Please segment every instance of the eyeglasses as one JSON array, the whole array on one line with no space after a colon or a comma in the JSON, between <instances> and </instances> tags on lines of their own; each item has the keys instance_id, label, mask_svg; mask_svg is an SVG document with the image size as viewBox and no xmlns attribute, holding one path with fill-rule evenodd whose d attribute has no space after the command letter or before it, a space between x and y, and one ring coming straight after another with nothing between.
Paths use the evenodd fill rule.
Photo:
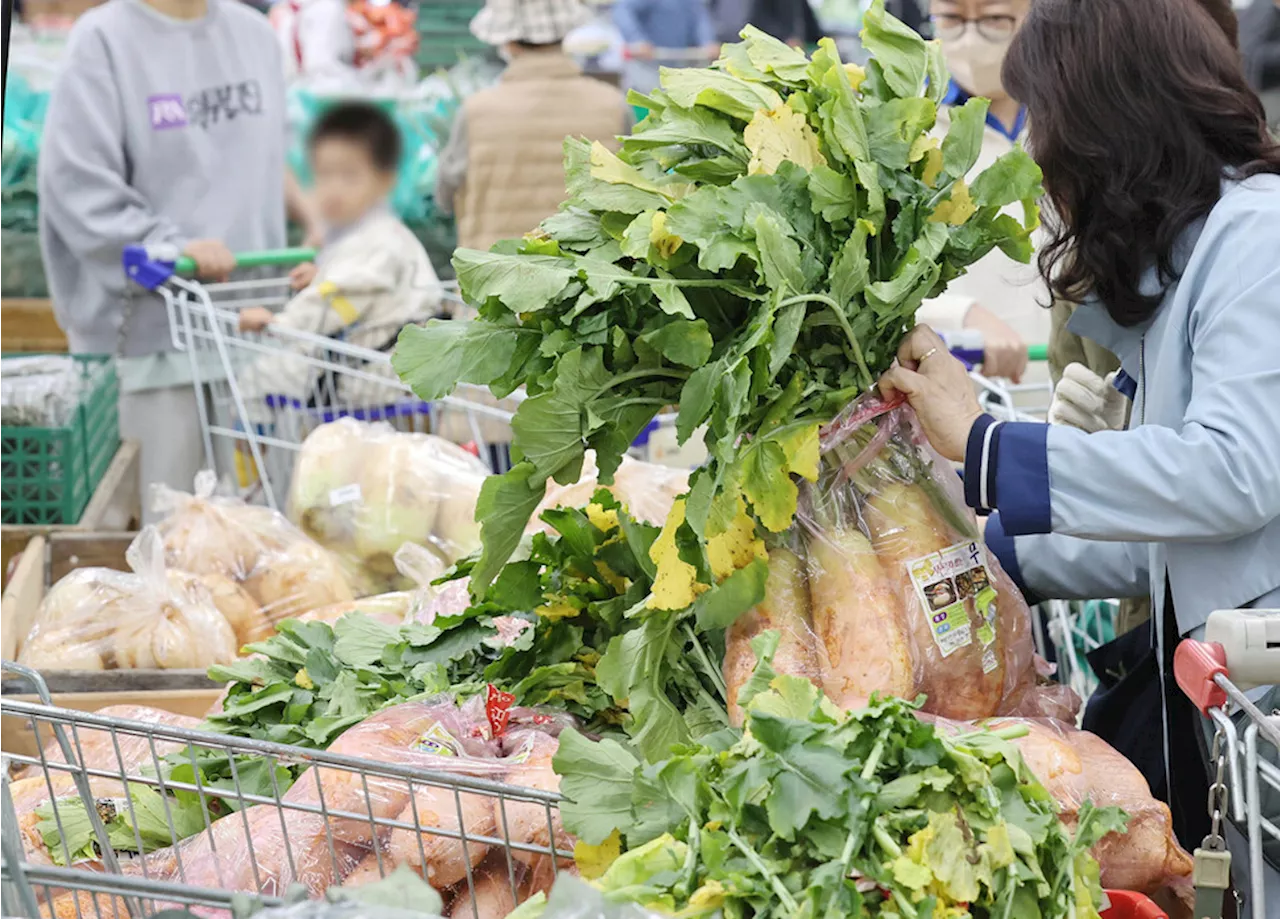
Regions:
<instances>
[{"instance_id":1,"label":"eyeglasses","mask_svg":"<svg viewBox=\"0 0 1280 919\"><path fill-rule=\"evenodd\" d=\"M1007 15L997 15L985 16L974 19L967 19L959 15L944 14L931 17L935 37L946 40L956 40L963 36L970 25L975 26L979 35L988 41L1000 42L1011 38L1016 28L1017 22L1015 17Z\"/></svg>"}]
</instances>

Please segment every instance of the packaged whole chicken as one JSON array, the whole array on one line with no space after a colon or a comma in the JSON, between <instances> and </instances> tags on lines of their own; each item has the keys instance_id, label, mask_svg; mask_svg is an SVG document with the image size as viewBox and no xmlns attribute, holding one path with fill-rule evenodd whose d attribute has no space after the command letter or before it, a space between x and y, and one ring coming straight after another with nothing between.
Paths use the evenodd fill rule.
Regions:
<instances>
[{"instance_id":1,"label":"packaged whole chicken","mask_svg":"<svg viewBox=\"0 0 1280 919\"><path fill-rule=\"evenodd\" d=\"M166 569L164 546L158 531L150 526L141 532L125 553L131 572L102 568L78 568L50 588L22 645L19 662L38 669L200 669L234 660L238 647L235 632L202 582Z\"/></svg>"},{"instance_id":2,"label":"packaged whole chicken","mask_svg":"<svg viewBox=\"0 0 1280 919\"><path fill-rule=\"evenodd\" d=\"M568 485L559 485L550 481L545 497L531 516L530 531L545 531L549 527L538 519L544 510L559 507L582 507L587 505L598 488L603 487L613 494L633 518L659 527L664 523L676 498L688 490L688 470L640 461L624 456L611 484L602 486L598 479L599 474L592 451L588 450L579 481Z\"/></svg>"},{"instance_id":3,"label":"packaged whole chicken","mask_svg":"<svg viewBox=\"0 0 1280 919\"><path fill-rule=\"evenodd\" d=\"M298 530L283 515L267 507L251 505L239 499L215 495L217 477L207 469L196 476L194 494L186 494L158 485L153 491L152 508L164 516L157 526L163 538L166 560L171 568L193 575L203 583L234 628L240 645L268 637L276 621L298 617L309 611L354 599L353 592L342 572L337 558Z\"/></svg>"},{"instance_id":4,"label":"packaged whole chicken","mask_svg":"<svg viewBox=\"0 0 1280 919\"><path fill-rule=\"evenodd\" d=\"M294 468L288 506L290 519L319 543L337 554L359 594L378 593L413 588L395 566L395 553L407 542L429 547L448 565L479 548L479 525L475 520L475 505L487 470L480 460L452 442L430 434L399 432L386 423L367 423L345 418L316 428L304 441Z\"/></svg>"},{"instance_id":5,"label":"packaged whole chicken","mask_svg":"<svg viewBox=\"0 0 1280 919\"><path fill-rule=\"evenodd\" d=\"M956 719L975 719L1000 714L1044 715L1071 718L1079 704L1068 689L1038 686L1029 610L1022 596L984 546L953 468L930 448L908 406L892 406L866 396L854 403L822 432L820 470L815 482L802 485L796 522L787 536L790 543L770 550L770 575L765 602L731 628L726 640L726 683L739 685L750 675L751 637L763 628L777 629L782 637L774 667L779 672L816 677L828 697L847 710L863 705L873 692L910 699L925 694L925 712ZM729 673L730 664L742 658L738 673Z\"/></svg>"},{"instance_id":6,"label":"packaged whole chicken","mask_svg":"<svg viewBox=\"0 0 1280 919\"><path fill-rule=\"evenodd\" d=\"M996 719L986 725L995 729L1012 724L1025 724L1029 733L1015 740L1025 762L1059 804L1062 820L1072 827L1079 807L1087 800L1098 806L1119 806L1128 816L1128 832L1108 834L1092 850L1099 864L1103 887L1154 893L1167 886L1184 895L1190 886L1193 862L1175 838L1169 806L1154 798L1143 775L1128 759L1096 735L1050 719Z\"/></svg>"}]
</instances>

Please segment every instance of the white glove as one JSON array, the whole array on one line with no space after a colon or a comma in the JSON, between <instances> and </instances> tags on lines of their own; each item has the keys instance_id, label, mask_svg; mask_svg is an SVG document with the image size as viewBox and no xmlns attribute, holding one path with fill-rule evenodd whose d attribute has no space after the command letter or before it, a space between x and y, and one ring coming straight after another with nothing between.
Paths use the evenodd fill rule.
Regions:
<instances>
[{"instance_id":1,"label":"white glove","mask_svg":"<svg viewBox=\"0 0 1280 919\"><path fill-rule=\"evenodd\" d=\"M1125 424L1127 400L1113 385L1116 373L1112 372L1104 379L1079 363L1072 363L1064 369L1061 381L1055 389L1048 414L1049 423L1070 426L1089 433L1105 430L1121 430Z\"/></svg>"}]
</instances>

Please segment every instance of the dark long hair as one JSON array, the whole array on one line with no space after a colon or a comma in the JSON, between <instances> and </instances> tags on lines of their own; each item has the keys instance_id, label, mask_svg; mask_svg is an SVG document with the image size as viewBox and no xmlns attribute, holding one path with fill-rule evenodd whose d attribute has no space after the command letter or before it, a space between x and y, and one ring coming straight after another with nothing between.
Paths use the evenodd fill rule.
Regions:
<instances>
[{"instance_id":1,"label":"dark long hair","mask_svg":"<svg viewBox=\"0 0 1280 919\"><path fill-rule=\"evenodd\" d=\"M1118 323L1131 326L1150 318L1164 294L1139 287L1144 274L1154 265L1164 288L1178 278L1173 247L1188 226L1208 214L1218 200L1224 171L1242 176L1280 172L1280 148L1269 135L1262 105L1248 86L1224 18L1208 12L1216 0L1036 0L1007 53L1001 78L1011 95L1027 107L1030 151L1041 166L1051 207L1045 209L1050 238L1039 254L1040 269L1056 298L1077 302L1088 293L1095 293Z\"/></svg>"}]
</instances>

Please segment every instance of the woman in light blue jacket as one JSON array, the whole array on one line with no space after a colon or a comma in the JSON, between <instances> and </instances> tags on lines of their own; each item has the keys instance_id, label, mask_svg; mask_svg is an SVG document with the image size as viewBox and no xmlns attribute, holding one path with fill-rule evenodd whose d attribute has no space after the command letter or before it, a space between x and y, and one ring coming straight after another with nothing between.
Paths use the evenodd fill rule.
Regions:
<instances>
[{"instance_id":1,"label":"woman in light blue jacket","mask_svg":"<svg viewBox=\"0 0 1280 919\"><path fill-rule=\"evenodd\" d=\"M1008 53L1001 78L1014 97L1029 108L1029 149L1041 166L1052 213L1039 265L1055 296L1080 303L1069 328L1113 351L1123 362L1117 386L1133 400L1130 429L1089 434L1064 426L996 422L980 412L963 369L931 330L919 326L906 340L881 390L906 394L936 449L965 465L968 503L989 517L987 545L1031 594L1049 598L1151 595L1155 612L1145 682L1139 672L1121 692L1109 740L1138 763L1157 792L1170 801L1184 846L1197 846L1204 831L1206 781L1194 712L1173 683L1169 660L1179 637L1196 633L1214 608L1280 608L1280 148L1267 132L1264 115L1223 32L1195 0L1037 0Z\"/></svg>"}]
</instances>

